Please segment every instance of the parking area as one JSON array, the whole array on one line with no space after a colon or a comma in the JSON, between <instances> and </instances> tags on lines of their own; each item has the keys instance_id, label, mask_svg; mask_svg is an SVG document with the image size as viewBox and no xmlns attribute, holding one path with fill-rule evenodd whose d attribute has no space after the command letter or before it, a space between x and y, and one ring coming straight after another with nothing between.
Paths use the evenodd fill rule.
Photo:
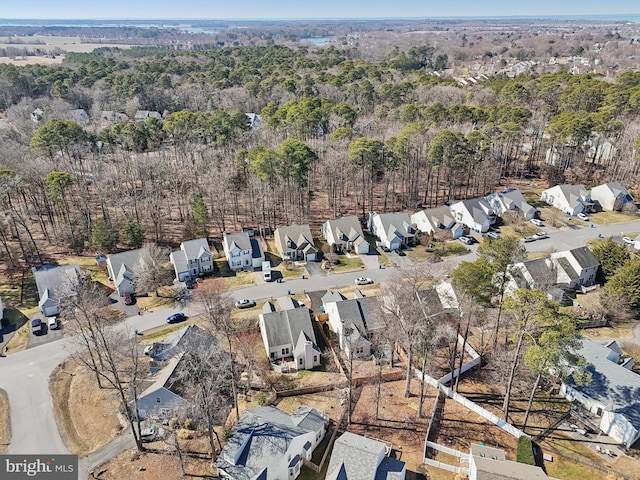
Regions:
<instances>
[{"instance_id":1,"label":"parking area","mask_svg":"<svg viewBox=\"0 0 640 480\"><path fill-rule=\"evenodd\" d=\"M63 338L64 334L64 326L63 322L58 321L58 329L51 329L47 324L47 319L39 313L31 317L29 321L38 318L42 320L40 334L33 334L30 327L27 348L31 348Z\"/></svg>"}]
</instances>

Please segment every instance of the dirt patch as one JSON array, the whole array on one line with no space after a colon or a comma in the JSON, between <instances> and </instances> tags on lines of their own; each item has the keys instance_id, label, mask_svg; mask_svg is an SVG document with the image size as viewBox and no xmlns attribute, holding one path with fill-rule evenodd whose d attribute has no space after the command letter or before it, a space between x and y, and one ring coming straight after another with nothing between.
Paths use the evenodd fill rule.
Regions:
<instances>
[{"instance_id":1,"label":"dirt patch","mask_svg":"<svg viewBox=\"0 0 640 480\"><path fill-rule=\"evenodd\" d=\"M6 392L0 388L0 453L5 451L7 447L10 442L11 437L10 424L10 414L8 398Z\"/></svg>"},{"instance_id":2,"label":"dirt patch","mask_svg":"<svg viewBox=\"0 0 640 480\"><path fill-rule=\"evenodd\" d=\"M121 432L122 428L117 414L119 406L114 390L98 388L95 377L84 367L71 361L62 364L55 369L50 378L50 387L56 420L61 435L67 447L72 453L84 456L97 450L111 441Z\"/></svg>"}]
</instances>

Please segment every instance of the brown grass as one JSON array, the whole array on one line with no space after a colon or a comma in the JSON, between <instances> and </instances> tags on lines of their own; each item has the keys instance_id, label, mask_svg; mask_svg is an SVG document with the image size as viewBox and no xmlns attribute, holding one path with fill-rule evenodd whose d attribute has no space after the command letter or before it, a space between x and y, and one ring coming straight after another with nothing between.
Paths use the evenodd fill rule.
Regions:
<instances>
[{"instance_id":1,"label":"brown grass","mask_svg":"<svg viewBox=\"0 0 640 480\"><path fill-rule=\"evenodd\" d=\"M54 412L60 433L66 445L72 453L84 456L97 450L108 443L116 437L122 429L117 413L119 406L114 390L98 388L95 378L91 372L84 367L72 361L68 361L57 367L50 378L50 387L54 408Z\"/></svg>"},{"instance_id":2,"label":"brown grass","mask_svg":"<svg viewBox=\"0 0 640 480\"><path fill-rule=\"evenodd\" d=\"M5 451L7 447L10 442L11 437L10 422L10 414L8 398L6 392L0 388L0 453Z\"/></svg>"}]
</instances>

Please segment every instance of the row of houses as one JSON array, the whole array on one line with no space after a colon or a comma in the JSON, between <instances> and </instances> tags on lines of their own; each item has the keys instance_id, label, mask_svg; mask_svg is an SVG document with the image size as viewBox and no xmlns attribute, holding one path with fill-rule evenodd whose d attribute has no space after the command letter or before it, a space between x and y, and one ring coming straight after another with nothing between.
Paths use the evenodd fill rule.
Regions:
<instances>
[{"instance_id":1,"label":"row of houses","mask_svg":"<svg viewBox=\"0 0 640 480\"><path fill-rule=\"evenodd\" d=\"M577 185L563 184L555 186L545 190L541 194L541 200L568 215L576 215L580 213L587 213L595 209L600 209L610 211L619 211L625 209L630 205L634 205L634 198L619 182L611 182L593 187L590 191L583 185Z\"/></svg>"}]
</instances>

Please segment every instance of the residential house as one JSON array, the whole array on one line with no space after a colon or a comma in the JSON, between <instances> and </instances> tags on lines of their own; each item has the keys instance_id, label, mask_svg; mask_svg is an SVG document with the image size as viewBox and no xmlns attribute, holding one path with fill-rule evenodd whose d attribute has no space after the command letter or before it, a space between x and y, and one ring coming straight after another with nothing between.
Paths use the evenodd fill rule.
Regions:
<instances>
[{"instance_id":1,"label":"residential house","mask_svg":"<svg viewBox=\"0 0 640 480\"><path fill-rule=\"evenodd\" d=\"M123 113L112 111L105 111L107 110L101 112L100 119L100 126L106 127L116 123L124 123L128 122L129 118L125 113Z\"/></svg>"},{"instance_id":2,"label":"residential house","mask_svg":"<svg viewBox=\"0 0 640 480\"><path fill-rule=\"evenodd\" d=\"M171 359L187 351L205 351L211 348L215 343L215 338L207 331L195 325L190 325L179 330L170 335L161 343L157 342L152 344L145 352L151 359L154 362L161 365ZM152 371L158 365L153 365Z\"/></svg>"},{"instance_id":3,"label":"residential house","mask_svg":"<svg viewBox=\"0 0 640 480\"><path fill-rule=\"evenodd\" d=\"M358 290L355 290L353 299L347 299L340 293L329 292L322 297L322 303L324 307L324 311L328 316L328 321L331 328L337 335L340 347L346 355L361 358L366 358L372 356L372 336L386 327L377 297L366 297Z\"/></svg>"},{"instance_id":4,"label":"residential house","mask_svg":"<svg viewBox=\"0 0 640 480\"><path fill-rule=\"evenodd\" d=\"M623 361L620 348L614 340L603 345L583 337L577 353L585 358L585 364L580 367L591 373L592 381L586 385L579 385L571 377L563 383L560 389L560 394L571 401L577 402L592 414L600 418L599 428L602 432L628 448L640 438L640 376L630 370L633 366L632 360Z\"/></svg>"},{"instance_id":5,"label":"residential house","mask_svg":"<svg viewBox=\"0 0 640 480\"><path fill-rule=\"evenodd\" d=\"M417 233L415 227L413 227L410 216L406 213L386 213L380 214L373 212L369 215L368 226L369 231L379 239L379 245L391 250L397 250L412 244Z\"/></svg>"},{"instance_id":6,"label":"residential house","mask_svg":"<svg viewBox=\"0 0 640 480\"><path fill-rule=\"evenodd\" d=\"M246 117L247 115L249 125L251 129L256 129L260 128L262 120L260 115L259 115L255 113L245 113Z\"/></svg>"},{"instance_id":7,"label":"residential house","mask_svg":"<svg viewBox=\"0 0 640 480\"><path fill-rule=\"evenodd\" d=\"M443 206L441 207L433 208L421 210L411 215L411 222L421 233L429 235L435 234L438 229L444 229L452 231L453 238L457 238L453 232L456 231L456 221L448 206ZM461 223L460 225L460 232L459 236L463 235Z\"/></svg>"},{"instance_id":8,"label":"residential house","mask_svg":"<svg viewBox=\"0 0 640 480\"><path fill-rule=\"evenodd\" d=\"M150 379L147 386L143 388L142 392L138 394L138 412L141 419L146 419L152 417L156 417L167 420L171 418L182 416L187 416L193 407L193 403L183 397L176 388L180 384L177 380L180 361L182 358L182 353L172 358L164 368L156 373L156 375ZM129 407L133 409L133 401Z\"/></svg>"},{"instance_id":9,"label":"residential house","mask_svg":"<svg viewBox=\"0 0 640 480\"><path fill-rule=\"evenodd\" d=\"M591 199L604 210L615 211L623 210L628 203L634 206L634 199L624 187L619 182L612 182L596 186L591 189Z\"/></svg>"},{"instance_id":10,"label":"residential house","mask_svg":"<svg viewBox=\"0 0 640 480\"><path fill-rule=\"evenodd\" d=\"M609 140L598 135L595 135L585 143L589 147L587 151L587 157L593 159L596 163L605 162L609 162L613 160L618 151L614 144Z\"/></svg>"},{"instance_id":11,"label":"residential house","mask_svg":"<svg viewBox=\"0 0 640 480\"><path fill-rule=\"evenodd\" d=\"M325 436L329 420L324 413L309 407L299 407L291 416L272 406L245 410L238 421L232 434L216 459L215 465L221 478L236 480L293 480L298 477L303 461L310 461L314 450Z\"/></svg>"},{"instance_id":12,"label":"residential house","mask_svg":"<svg viewBox=\"0 0 640 480\"><path fill-rule=\"evenodd\" d=\"M496 215L500 217L504 216L508 212L513 212L527 220L529 220L535 217L537 209L528 203L524 198L521 192L517 189L506 189L501 192L493 193L484 198L491 206Z\"/></svg>"},{"instance_id":13,"label":"residential house","mask_svg":"<svg viewBox=\"0 0 640 480\"><path fill-rule=\"evenodd\" d=\"M145 121L150 118L154 118L158 120L162 120L162 116L159 112L155 111L142 110L138 110L135 114L134 119L135 122L141 122Z\"/></svg>"},{"instance_id":14,"label":"residential house","mask_svg":"<svg viewBox=\"0 0 640 480\"><path fill-rule=\"evenodd\" d=\"M107 268L110 280L112 280L119 295L122 296L126 293L135 293L134 280L134 269L139 265L141 261L143 249L135 249L131 250L109 255L107 259Z\"/></svg>"},{"instance_id":15,"label":"residential house","mask_svg":"<svg viewBox=\"0 0 640 480\"><path fill-rule=\"evenodd\" d=\"M576 214L590 211L593 204L590 194L583 185L573 185L564 184L555 186L543 191L541 195L541 200L568 215L578 215Z\"/></svg>"},{"instance_id":16,"label":"residential house","mask_svg":"<svg viewBox=\"0 0 640 480\"><path fill-rule=\"evenodd\" d=\"M42 314L47 317L57 316L60 312L60 303L63 299L75 294L75 287L80 278L81 272L78 264L73 264L55 267L44 267L40 270L32 269L34 275L39 297L39 307Z\"/></svg>"},{"instance_id":17,"label":"residential house","mask_svg":"<svg viewBox=\"0 0 640 480\"><path fill-rule=\"evenodd\" d=\"M70 120L74 121L80 125L84 126L88 125L91 121L90 117L84 109L74 109L66 112L66 117Z\"/></svg>"},{"instance_id":18,"label":"residential house","mask_svg":"<svg viewBox=\"0 0 640 480\"><path fill-rule=\"evenodd\" d=\"M340 253L353 250L356 254L368 254L370 246L363 233L359 219L354 215L349 216L342 216L325 222L322 226L322 234L335 253Z\"/></svg>"},{"instance_id":19,"label":"residential house","mask_svg":"<svg viewBox=\"0 0 640 480\"><path fill-rule=\"evenodd\" d=\"M495 223L497 217L493 209L489 203L482 198L475 198L454 203L450 207L451 212L455 220L464 225L474 232L483 233L488 231L491 225Z\"/></svg>"},{"instance_id":20,"label":"residential house","mask_svg":"<svg viewBox=\"0 0 640 480\"><path fill-rule=\"evenodd\" d=\"M278 299L280 310L276 310L274 304L267 302L263 308L263 312L259 316L260 330L267 355L272 363L278 361L282 364L292 360L294 364L293 369L306 370L319 366L321 362L321 353L317 345L315 334L313 328L309 309L305 306L300 305L288 296Z\"/></svg>"},{"instance_id":21,"label":"residential house","mask_svg":"<svg viewBox=\"0 0 640 480\"><path fill-rule=\"evenodd\" d=\"M261 268L264 259L264 255L257 239L250 237L246 230L241 233L228 234L224 231L223 235L223 247L229 266L232 271L245 270L251 271Z\"/></svg>"},{"instance_id":22,"label":"residential house","mask_svg":"<svg viewBox=\"0 0 640 480\"><path fill-rule=\"evenodd\" d=\"M293 225L277 228L274 233L275 245L283 260L304 261L316 261L317 257L318 251L314 244L309 225Z\"/></svg>"},{"instance_id":23,"label":"residential house","mask_svg":"<svg viewBox=\"0 0 640 480\"><path fill-rule=\"evenodd\" d=\"M330 480L404 480L406 472L406 463L389 456L390 447L383 442L349 432L345 432L335 441L325 479Z\"/></svg>"},{"instance_id":24,"label":"residential house","mask_svg":"<svg viewBox=\"0 0 640 480\"><path fill-rule=\"evenodd\" d=\"M184 281L205 274L213 272L213 258L208 241L204 238L200 238L180 243L180 250L175 251L170 254L170 260L174 267L178 281Z\"/></svg>"},{"instance_id":25,"label":"residential house","mask_svg":"<svg viewBox=\"0 0 640 480\"><path fill-rule=\"evenodd\" d=\"M537 466L508 460L506 458L504 450L491 447L485 445L471 444L469 458L469 480L557 480L552 477L547 476L543 469Z\"/></svg>"},{"instance_id":26,"label":"residential house","mask_svg":"<svg viewBox=\"0 0 640 480\"><path fill-rule=\"evenodd\" d=\"M587 287L594 284L600 263L590 250L586 247L579 247L570 250L552 253L551 257L556 263L558 272L557 283L566 285L572 288Z\"/></svg>"}]
</instances>

